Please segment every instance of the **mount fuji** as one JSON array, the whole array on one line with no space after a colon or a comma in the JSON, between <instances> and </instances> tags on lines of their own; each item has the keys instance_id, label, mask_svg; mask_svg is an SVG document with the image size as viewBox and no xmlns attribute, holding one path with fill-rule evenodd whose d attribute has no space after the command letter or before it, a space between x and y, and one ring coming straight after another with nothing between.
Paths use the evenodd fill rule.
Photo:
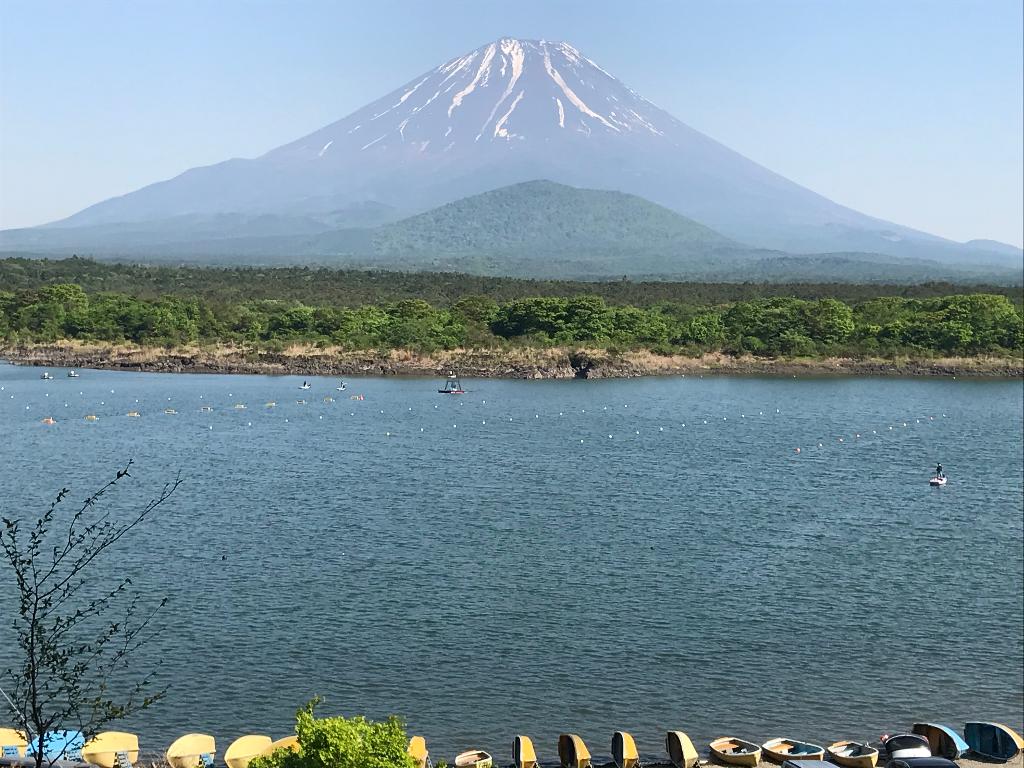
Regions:
<instances>
[{"instance_id":1,"label":"mount fuji","mask_svg":"<svg viewBox=\"0 0 1024 768\"><path fill-rule=\"evenodd\" d=\"M173 231L178 248L187 249L191 233L198 240L267 237L289 238L400 219L465 197L540 178L571 186L634 194L689 218L744 246L797 253L864 252L951 262L1018 264L1021 251L996 244L961 244L858 213L790 181L705 136L643 98L568 43L504 38L448 61L337 122L254 159L235 159L186 171L179 176L94 205L62 221L37 228L0 232L0 249L77 246L100 251L159 241Z\"/></svg>"}]
</instances>

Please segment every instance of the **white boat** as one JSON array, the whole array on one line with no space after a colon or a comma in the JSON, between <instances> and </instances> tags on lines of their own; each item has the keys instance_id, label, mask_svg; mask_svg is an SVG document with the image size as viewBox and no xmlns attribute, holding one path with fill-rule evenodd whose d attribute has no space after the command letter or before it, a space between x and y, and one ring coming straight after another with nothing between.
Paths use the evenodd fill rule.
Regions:
<instances>
[{"instance_id":1,"label":"white boat","mask_svg":"<svg viewBox=\"0 0 1024 768\"><path fill-rule=\"evenodd\" d=\"M343 382L335 389L338 391L344 391L347 389L347 385Z\"/></svg>"},{"instance_id":2,"label":"white boat","mask_svg":"<svg viewBox=\"0 0 1024 768\"><path fill-rule=\"evenodd\" d=\"M55 377L54 376L48 372L43 372L40 377L40 379L45 380L51 380Z\"/></svg>"},{"instance_id":3,"label":"white boat","mask_svg":"<svg viewBox=\"0 0 1024 768\"><path fill-rule=\"evenodd\" d=\"M941 487L946 485L948 478L944 476L935 476L929 479L929 484L934 487Z\"/></svg>"},{"instance_id":4,"label":"white boat","mask_svg":"<svg viewBox=\"0 0 1024 768\"><path fill-rule=\"evenodd\" d=\"M67 373L67 377L70 378L77 378L81 375L79 374L73 370L72 370Z\"/></svg>"},{"instance_id":5,"label":"white boat","mask_svg":"<svg viewBox=\"0 0 1024 768\"><path fill-rule=\"evenodd\" d=\"M311 389L311 385L307 382L303 382L303 383L299 388L302 390L307 390Z\"/></svg>"},{"instance_id":6,"label":"white boat","mask_svg":"<svg viewBox=\"0 0 1024 768\"><path fill-rule=\"evenodd\" d=\"M470 750L457 755L454 762L455 768L491 768L493 764L492 758L490 754L481 750Z\"/></svg>"}]
</instances>

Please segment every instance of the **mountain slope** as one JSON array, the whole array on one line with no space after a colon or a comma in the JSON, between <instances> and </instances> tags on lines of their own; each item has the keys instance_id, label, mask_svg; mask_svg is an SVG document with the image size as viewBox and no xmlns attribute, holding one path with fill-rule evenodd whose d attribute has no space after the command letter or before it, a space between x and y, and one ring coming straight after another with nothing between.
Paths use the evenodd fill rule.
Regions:
<instances>
[{"instance_id":1,"label":"mountain slope","mask_svg":"<svg viewBox=\"0 0 1024 768\"><path fill-rule=\"evenodd\" d=\"M749 245L805 252L851 250L940 259L1006 263L1018 256L976 246L970 248L852 211L783 178L696 131L639 96L568 43L505 38L450 60L341 120L255 159L236 159L188 171L175 178L93 206L49 228L67 228L230 214L318 220L335 210L376 201L412 214L473 194L532 179L545 178L575 186L622 191L640 195Z\"/></svg>"}]
</instances>

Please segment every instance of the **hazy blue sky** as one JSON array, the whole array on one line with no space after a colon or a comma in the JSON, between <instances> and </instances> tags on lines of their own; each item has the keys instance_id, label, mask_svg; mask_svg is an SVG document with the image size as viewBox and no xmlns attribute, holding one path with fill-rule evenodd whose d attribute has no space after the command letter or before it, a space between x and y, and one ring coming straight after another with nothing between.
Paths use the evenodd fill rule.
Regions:
<instances>
[{"instance_id":1,"label":"hazy blue sky","mask_svg":"<svg viewBox=\"0 0 1024 768\"><path fill-rule=\"evenodd\" d=\"M99 200L229 157L253 157L335 120L440 63L500 36L569 40L611 73L685 122L791 179L857 210L959 240L986 236L1020 245L1024 239L1024 54L1022 0L748 0L577 2L519 0L515 2L357 2L194 0L113 2L0 0L0 227L32 225L62 217Z\"/></svg>"}]
</instances>

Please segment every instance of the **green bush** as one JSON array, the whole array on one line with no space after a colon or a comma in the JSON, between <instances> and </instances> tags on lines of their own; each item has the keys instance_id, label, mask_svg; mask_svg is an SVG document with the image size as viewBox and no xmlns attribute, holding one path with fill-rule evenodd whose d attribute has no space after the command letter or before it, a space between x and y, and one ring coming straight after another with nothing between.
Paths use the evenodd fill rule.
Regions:
<instances>
[{"instance_id":1,"label":"green bush","mask_svg":"<svg viewBox=\"0 0 1024 768\"><path fill-rule=\"evenodd\" d=\"M296 713L296 732L301 750L297 752L281 749L270 755L256 758L250 764L250 768L415 768L407 752L408 741L403 723L394 716L382 722L374 722L360 716L351 718L339 717L315 718L314 711L320 700L315 698Z\"/></svg>"}]
</instances>

